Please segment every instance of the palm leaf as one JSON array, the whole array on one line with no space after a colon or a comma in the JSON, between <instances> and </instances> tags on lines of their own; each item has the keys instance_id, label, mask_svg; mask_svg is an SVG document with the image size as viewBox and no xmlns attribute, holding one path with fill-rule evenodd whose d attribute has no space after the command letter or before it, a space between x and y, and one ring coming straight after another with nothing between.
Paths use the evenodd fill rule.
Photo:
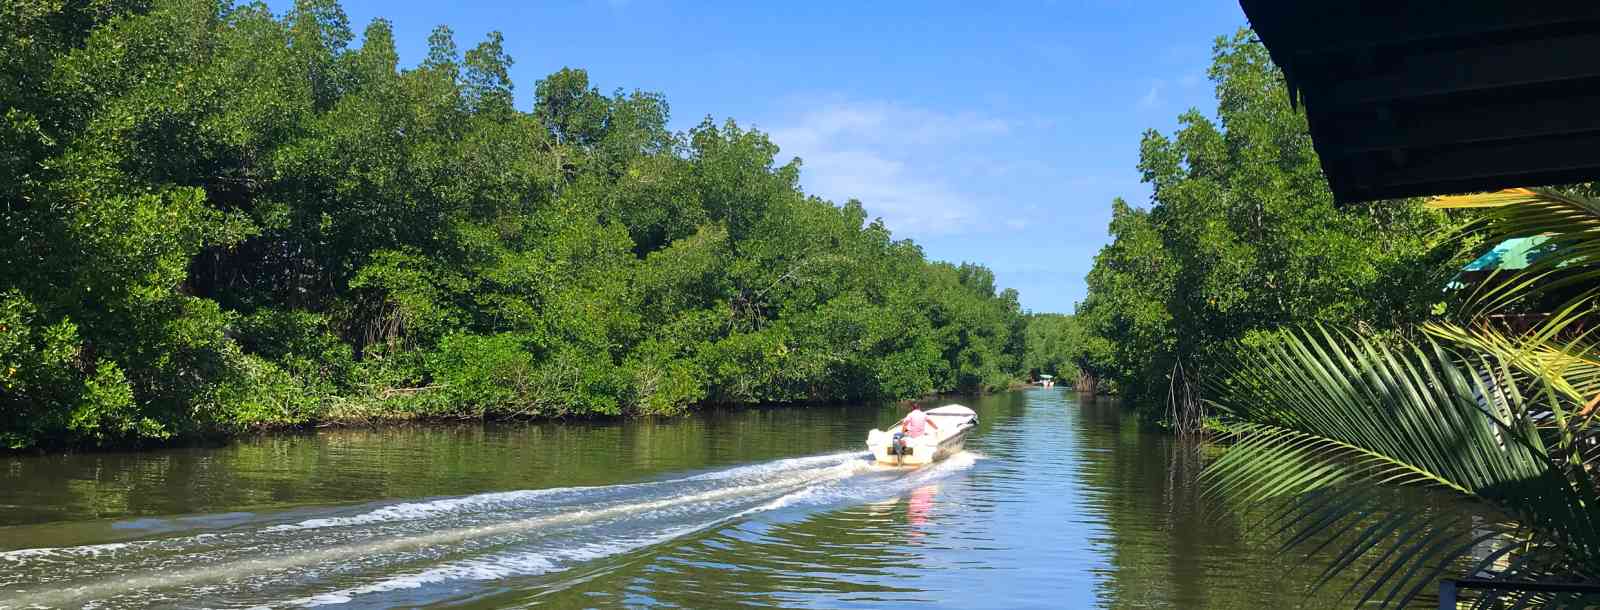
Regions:
<instances>
[{"instance_id":1,"label":"palm leaf","mask_svg":"<svg viewBox=\"0 0 1600 610\"><path fill-rule=\"evenodd\" d=\"M1498 191L1461 195L1455 195L1434 197L1425 203L1426 207L1433 209L1474 209L1497 208L1526 201L1537 196L1537 192L1527 188L1511 188Z\"/></svg>"},{"instance_id":2,"label":"palm leaf","mask_svg":"<svg viewBox=\"0 0 1600 610\"><path fill-rule=\"evenodd\" d=\"M1587 432L1598 410L1588 404L1600 398L1600 351L1596 351L1592 337L1600 332L1600 327L1583 330L1568 330L1580 319L1574 309L1570 308L1556 314L1539 327L1520 335L1509 334L1486 324L1468 326L1447 322L1432 322L1424 325L1423 330L1431 335L1479 353L1488 354L1516 368L1519 381L1543 380L1564 398L1580 405L1574 420L1567 424L1576 432Z\"/></svg>"},{"instance_id":3,"label":"palm leaf","mask_svg":"<svg viewBox=\"0 0 1600 610\"><path fill-rule=\"evenodd\" d=\"M1374 601L1383 607L1403 607L1416 601L1440 576L1469 560L1484 544L1563 549L1525 567L1524 577L1547 577L1554 564L1575 573L1600 574L1593 551L1600 539L1595 527L1600 499L1586 476L1558 467L1538 426L1529 425L1528 416L1553 399L1562 408L1573 403L1572 394L1539 381L1556 357L1527 345L1461 356L1433 340L1397 344L1321 329L1282 333L1278 339L1242 352L1238 371L1217 393L1212 405L1229 418L1232 446L1202 474L1207 493L1243 503L1278 502L1263 523L1282 538L1283 550L1300 548L1334 555L1316 583L1319 587L1367 562L1347 594L1360 593L1358 605ZM1392 501L1392 489L1426 489L1439 498L1451 498L1492 520L1475 523L1460 512ZM1476 338L1506 348L1504 339L1485 335ZM1536 555L1524 549L1517 557Z\"/></svg>"}]
</instances>

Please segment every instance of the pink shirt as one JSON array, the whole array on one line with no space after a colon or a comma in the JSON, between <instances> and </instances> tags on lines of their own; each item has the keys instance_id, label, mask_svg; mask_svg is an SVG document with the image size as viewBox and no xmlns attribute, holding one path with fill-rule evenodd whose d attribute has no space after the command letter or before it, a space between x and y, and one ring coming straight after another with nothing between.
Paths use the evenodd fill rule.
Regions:
<instances>
[{"instance_id":1,"label":"pink shirt","mask_svg":"<svg viewBox=\"0 0 1600 610\"><path fill-rule=\"evenodd\" d=\"M925 431L927 420L927 415L919 409L913 409L905 418L903 430L906 435L912 437L917 437L922 435Z\"/></svg>"}]
</instances>

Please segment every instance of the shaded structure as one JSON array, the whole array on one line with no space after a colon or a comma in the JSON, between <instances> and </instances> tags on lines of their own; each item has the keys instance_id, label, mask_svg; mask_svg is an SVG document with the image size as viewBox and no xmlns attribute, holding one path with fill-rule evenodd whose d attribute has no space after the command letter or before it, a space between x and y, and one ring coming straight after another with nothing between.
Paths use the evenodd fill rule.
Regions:
<instances>
[{"instance_id":1,"label":"shaded structure","mask_svg":"<svg viewBox=\"0 0 1600 610\"><path fill-rule=\"evenodd\" d=\"M1305 107L1313 140L1335 198L1339 203L1600 179L1600 53L1600 2L1517 2L1470 0L1453 3L1357 0L1240 0L1251 24L1285 75L1291 99Z\"/></svg>"}]
</instances>

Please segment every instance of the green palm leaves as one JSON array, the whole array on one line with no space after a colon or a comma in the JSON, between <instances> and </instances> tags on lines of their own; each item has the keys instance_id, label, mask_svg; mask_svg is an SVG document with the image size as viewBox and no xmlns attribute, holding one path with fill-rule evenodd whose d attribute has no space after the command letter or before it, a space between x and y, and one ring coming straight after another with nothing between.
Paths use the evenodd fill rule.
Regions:
<instances>
[{"instance_id":1,"label":"green palm leaves","mask_svg":"<svg viewBox=\"0 0 1600 610\"><path fill-rule=\"evenodd\" d=\"M1592 471L1597 442L1592 425L1600 398L1600 357L1594 340L1596 285L1600 285L1600 205L1579 195L1559 191L1520 190L1436 201L1436 207L1476 207L1487 211L1471 228L1493 244L1512 237L1543 236L1549 246L1526 269L1495 275L1467 294L1455 320L1429 323L1419 339L1376 338L1322 328L1285 332L1262 344L1244 349L1234 374L1217 388L1214 406L1225 415L1233 446L1203 474L1210 494L1270 506L1265 523L1284 540L1281 546L1331 558L1317 585L1354 577L1345 592L1360 606L1407 607L1433 591L1439 578L1469 576L1524 581L1600 580L1600 496ZM1574 594L1532 594L1510 590L1480 597L1476 607L1563 607L1584 602ZM1397 495L1426 493L1426 502L1398 502Z\"/></svg>"}]
</instances>

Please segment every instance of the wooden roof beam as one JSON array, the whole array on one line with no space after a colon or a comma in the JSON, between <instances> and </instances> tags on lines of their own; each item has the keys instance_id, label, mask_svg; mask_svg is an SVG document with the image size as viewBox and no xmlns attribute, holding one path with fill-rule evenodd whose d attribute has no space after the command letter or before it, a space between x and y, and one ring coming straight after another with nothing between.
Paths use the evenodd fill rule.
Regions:
<instances>
[{"instance_id":1,"label":"wooden roof beam","mask_svg":"<svg viewBox=\"0 0 1600 610\"><path fill-rule=\"evenodd\" d=\"M1536 139L1423 149L1408 149L1398 163L1388 151L1325 161L1325 167L1348 178L1347 194L1358 200L1499 189L1532 184L1554 184L1583 181L1600 174L1600 132L1561 136L1558 142L1546 143Z\"/></svg>"},{"instance_id":2,"label":"wooden roof beam","mask_svg":"<svg viewBox=\"0 0 1600 610\"><path fill-rule=\"evenodd\" d=\"M1339 127L1323 135L1322 148L1335 157L1394 149L1424 148L1551 136L1600 130L1600 81L1569 94L1528 95L1523 92L1504 92L1472 99L1449 99L1426 103L1394 103L1367 109L1325 114L1321 117ZM1502 117L1501 121L1484 121L1485 116Z\"/></svg>"},{"instance_id":3,"label":"wooden roof beam","mask_svg":"<svg viewBox=\"0 0 1600 610\"><path fill-rule=\"evenodd\" d=\"M1460 0L1450 3L1388 0L1239 0L1255 30L1277 51L1298 55L1337 54L1363 48L1424 43L1457 38L1474 38L1506 32L1561 27L1577 22L1600 20L1600 2L1509 2L1505 0Z\"/></svg>"},{"instance_id":4,"label":"wooden roof beam","mask_svg":"<svg viewBox=\"0 0 1600 610\"><path fill-rule=\"evenodd\" d=\"M1340 78L1303 78L1299 80L1309 110L1329 112L1345 108L1409 99L1600 78L1600 23L1595 30L1573 33L1558 37L1509 41L1489 45L1388 55L1380 53L1372 61L1374 73L1369 74L1345 74Z\"/></svg>"}]
</instances>

